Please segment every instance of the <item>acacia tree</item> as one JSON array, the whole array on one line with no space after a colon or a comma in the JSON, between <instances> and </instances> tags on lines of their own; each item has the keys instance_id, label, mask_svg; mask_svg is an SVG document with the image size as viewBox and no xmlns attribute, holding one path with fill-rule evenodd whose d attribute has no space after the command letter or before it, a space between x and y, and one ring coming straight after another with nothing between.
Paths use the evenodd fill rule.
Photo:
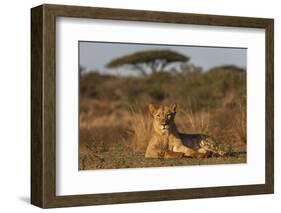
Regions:
<instances>
[{"instance_id":1,"label":"acacia tree","mask_svg":"<svg viewBox=\"0 0 281 213\"><path fill-rule=\"evenodd\" d=\"M175 63L181 63L189 61L189 57L186 56L171 50L148 50L146 51L141 51L128 55L123 56L119 58L117 58L113 60L109 63L107 65L108 68L112 68L127 67L135 70L140 72L143 76L150 72L155 73L160 71L164 71L167 66L172 64Z\"/></svg>"}]
</instances>

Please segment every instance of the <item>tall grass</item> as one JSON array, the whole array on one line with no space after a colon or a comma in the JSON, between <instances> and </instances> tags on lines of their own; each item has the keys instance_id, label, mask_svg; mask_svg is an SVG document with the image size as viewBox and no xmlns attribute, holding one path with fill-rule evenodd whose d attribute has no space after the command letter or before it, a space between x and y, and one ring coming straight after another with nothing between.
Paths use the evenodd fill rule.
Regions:
<instances>
[{"instance_id":1,"label":"tall grass","mask_svg":"<svg viewBox=\"0 0 281 213\"><path fill-rule=\"evenodd\" d=\"M131 121L131 128L133 132L133 143L132 143L134 151L144 151L146 148L148 144L150 136L151 136L152 124L152 120L151 116L147 113L142 112L140 109L133 108L131 107L132 118Z\"/></svg>"},{"instance_id":2,"label":"tall grass","mask_svg":"<svg viewBox=\"0 0 281 213\"><path fill-rule=\"evenodd\" d=\"M244 106L240 103L238 103L238 112L236 117L235 115L234 124L234 129L236 133L240 140L241 141L246 144L247 142L247 135L246 118L246 111L245 106Z\"/></svg>"},{"instance_id":3,"label":"tall grass","mask_svg":"<svg viewBox=\"0 0 281 213\"><path fill-rule=\"evenodd\" d=\"M209 131L210 118L210 114L209 111L202 111L204 110L195 113L192 109L192 107L187 108L189 109L180 109L180 114L177 119L179 122L181 127L184 131L188 131L204 133L207 134Z\"/></svg>"}]
</instances>

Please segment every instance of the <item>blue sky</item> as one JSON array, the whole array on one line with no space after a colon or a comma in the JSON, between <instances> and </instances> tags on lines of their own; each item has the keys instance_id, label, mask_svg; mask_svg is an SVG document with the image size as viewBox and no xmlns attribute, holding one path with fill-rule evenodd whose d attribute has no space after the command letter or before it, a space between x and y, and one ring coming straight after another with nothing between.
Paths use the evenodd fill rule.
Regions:
<instances>
[{"instance_id":1,"label":"blue sky","mask_svg":"<svg viewBox=\"0 0 281 213\"><path fill-rule=\"evenodd\" d=\"M247 49L243 48L217 47L184 46L168 45L135 44L125 43L92 42L80 41L79 44L79 64L86 68L86 70L97 70L102 73L117 73L114 70L106 68L106 64L112 60L112 59L140 51L152 49L169 49L183 54L191 58L189 62L201 67L202 67L204 71L216 66L227 65L234 65L238 66L242 68L246 68L247 62Z\"/></svg>"}]
</instances>

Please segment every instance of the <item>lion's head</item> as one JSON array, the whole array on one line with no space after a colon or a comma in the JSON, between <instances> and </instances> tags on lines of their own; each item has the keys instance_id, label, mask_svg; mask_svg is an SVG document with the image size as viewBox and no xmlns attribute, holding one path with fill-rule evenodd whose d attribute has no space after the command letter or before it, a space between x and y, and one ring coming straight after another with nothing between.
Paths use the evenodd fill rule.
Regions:
<instances>
[{"instance_id":1,"label":"lion's head","mask_svg":"<svg viewBox=\"0 0 281 213\"><path fill-rule=\"evenodd\" d=\"M174 125L174 117L175 119L177 105L174 102L173 104L167 105L159 105L149 104L148 108L153 118L153 126L156 131L160 133L169 133L172 129Z\"/></svg>"}]
</instances>

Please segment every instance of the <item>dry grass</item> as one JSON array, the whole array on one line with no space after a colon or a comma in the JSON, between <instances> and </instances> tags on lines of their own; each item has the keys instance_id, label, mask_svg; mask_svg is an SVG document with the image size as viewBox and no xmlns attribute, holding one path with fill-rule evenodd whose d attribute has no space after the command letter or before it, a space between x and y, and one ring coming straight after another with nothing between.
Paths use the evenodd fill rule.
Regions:
<instances>
[{"instance_id":1,"label":"dry grass","mask_svg":"<svg viewBox=\"0 0 281 213\"><path fill-rule=\"evenodd\" d=\"M133 147L134 151L141 151L145 150L148 144L149 139L151 131L152 125L152 120L151 116L146 113L140 111L140 109L136 110L136 109L131 108L132 117L131 118L131 126L133 133Z\"/></svg>"},{"instance_id":2,"label":"dry grass","mask_svg":"<svg viewBox=\"0 0 281 213\"><path fill-rule=\"evenodd\" d=\"M240 140L241 141L246 144L247 142L247 135L246 118L246 110L244 106L240 103L238 105L238 111L237 115L234 120L234 129Z\"/></svg>"},{"instance_id":3,"label":"dry grass","mask_svg":"<svg viewBox=\"0 0 281 213\"><path fill-rule=\"evenodd\" d=\"M180 117L177 118L180 124L182 131L193 132L198 132L207 134L209 132L210 114L209 112L202 111L195 113L193 112L191 108L187 110L181 109L179 115L180 113Z\"/></svg>"},{"instance_id":4,"label":"dry grass","mask_svg":"<svg viewBox=\"0 0 281 213\"><path fill-rule=\"evenodd\" d=\"M158 159L150 160L145 159L144 155L150 135L152 127L152 118L147 109L139 107L131 106L127 111L124 109L116 109L116 112L108 114L108 117L102 113L99 114L95 112L96 108L92 107L84 112L80 112L80 169L129 168L155 166L189 165L234 163L241 163L246 162L246 154L234 156L227 158L221 158L200 160L194 159L188 159L168 161L162 161ZM179 107L178 113L176 117L176 123L180 131L185 133L200 132L214 136L218 141L228 147L234 152L245 151L246 147L241 141L246 138L245 134L246 123L245 110L241 107L238 111L235 107L235 111L223 108L214 112L199 111L195 112L189 109L183 109ZM113 106L107 105L102 110L110 112ZM229 122L230 118L233 118L233 122Z\"/></svg>"},{"instance_id":5,"label":"dry grass","mask_svg":"<svg viewBox=\"0 0 281 213\"><path fill-rule=\"evenodd\" d=\"M147 109L136 105L125 108L117 107L119 103L102 103L91 100L83 100L84 106L90 106L80 113L80 169L130 168L139 167L158 166L181 165L215 164L228 163L241 163L246 162L246 155L233 156L229 158L217 159L207 159L199 161L195 159L186 159L175 161L148 160L143 157L148 143L152 127L152 118ZM188 133L197 132L208 134L216 138L218 142L223 144L230 148L233 152L242 152L246 150L246 112L242 105L237 105L234 109L225 107L211 111L211 112L202 110L194 112L191 107L183 108L179 107L175 122L181 132Z\"/></svg>"}]
</instances>

